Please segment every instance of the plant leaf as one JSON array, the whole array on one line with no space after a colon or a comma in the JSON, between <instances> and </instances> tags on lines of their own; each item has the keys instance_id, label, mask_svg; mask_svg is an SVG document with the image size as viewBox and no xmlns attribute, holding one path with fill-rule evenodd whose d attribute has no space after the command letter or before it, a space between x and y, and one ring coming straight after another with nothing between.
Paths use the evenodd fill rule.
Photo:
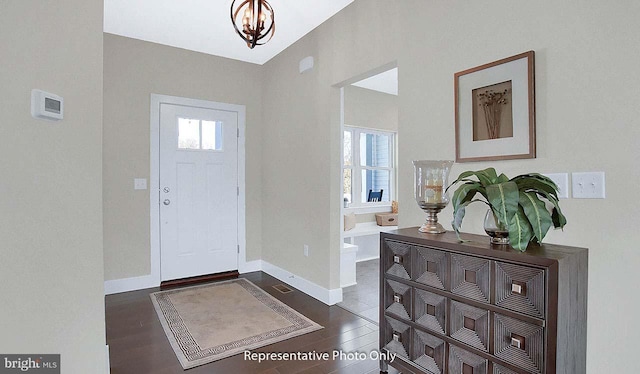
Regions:
<instances>
[{"instance_id":1,"label":"plant leaf","mask_svg":"<svg viewBox=\"0 0 640 374\"><path fill-rule=\"evenodd\" d=\"M509 222L509 238L511 246L515 249L522 252L526 251L526 249L533 235L533 232L528 220L522 208L519 208L512 218Z\"/></svg>"},{"instance_id":2,"label":"plant leaf","mask_svg":"<svg viewBox=\"0 0 640 374\"><path fill-rule=\"evenodd\" d=\"M544 197L546 199L554 206L552 210L552 221L555 228L562 228L566 225L567 221L561 210L559 205L559 201L556 196L548 193L544 191L536 191L537 194Z\"/></svg>"},{"instance_id":3,"label":"plant leaf","mask_svg":"<svg viewBox=\"0 0 640 374\"><path fill-rule=\"evenodd\" d=\"M562 228L566 225L567 221L565 216L562 213L559 208L560 207L556 205L552 210L552 221L555 229L556 228Z\"/></svg>"},{"instance_id":4,"label":"plant leaf","mask_svg":"<svg viewBox=\"0 0 640 374\"><path fill-rule=\"evenodd\" d=\"M488 201L501 224L508 226L512 218L516 213L518 209L519 193L516 183L512 182L506 182L488 186L486 187Z\"/></svg>"},{"instance_id":5,"label":"plant leaf","mask_svg":"<svg viewBox=\"0 0 640 374\"><path fill-rule=\"evenodd\" d=\"M461 227L462 221L465 215L466 206L470 204L470 201L459 206L455 209L454 214L453 220L451 223L454 230L458 238L458 240L463 241L460 237L459 232Z\"/></svg>"},{"instance_id":6,"label":"plant leaf","mask_svg":"<svg viewBox=\"0 0 640 374\"><path fill-rule=\"evenodd\" d=\"M533 230L534 236L538 242L542 242L544 237L552 225L552 219L551 215L547 209L545 203L539 199L537 194L530 192L521 192L520 194L519 203L523 210L525 215L529 222Z\"/></svg>"},{"instance_id":7,"label":"plant leaf","mask_svg":"<svg viewBox=\"0 0 640 374\"><path fill-rule=\"evenodd\" d=\"M481 171L480 172L481 174L487 178L490 182L489 184L494 184L496 183L498 178L497 175L497 174L494 168L488 168Z\"/></svg>"},{"instance_id":8,"label":"plant leaf","mask_svg":"<svg viewBox=\"0 0 640 374\"><path fill-rule=\"evenodd\" d=\"M557 192L558 188L556 184L550 179L540 174L532 173L530 174L526 174L515 177L511 180L516 183L521 191L526 191L535 190L536 192L543 191L554 196L557 200Z\"/></svg>"},{"instance_id":9,"label":"plant leaf","mask_svg":"<svg viewBox=\"0 0 640 374\"><path fill-rule=\"evenodd\" d=\"M543 197L549 201L554 206L551 213L552 223L555 228L562 228L566 225L567 221L560 208L557 192L557 185L552 180L545 176L537 173L526 174L520 175L512 179L518 186L521 191L526 192L534 192L538 195Z\"/></svg>"},{"instance_id":10,"label":"plant leaf","mask_svg":"<svg viewBox=\"0 0 640 374\"><path fill-rule=\"evenodd\" d=\"M450 184L447 189L459 182L463 181L467 178L471 176L475 176L481 184L485 187L489 185L494 184L497 177L496 171L492 168L482 170L478 171L466 171L460 174L455 181Z\"/></svg>"},{"instance_id":11,"label":"plant leaf","mask_svg":"<svg viewBox=\"0 0 640 374\"><path fill-rule=\"evenodd\" d=\"M484 196L486 193L483 187L479 182L474 181L472 182L468 182L459 187L454 193L452 198L452 202L454 209L458 206L472 200L476 193L480 193Z\"/></svg>"},{"instance_id":12,"label":"plant leaf","mask_svg":"<svg viewBox=\"0 0 640 374\"><path fill-rule=\"evenodd\" d=\"M458 206L454 211L454 215L453 220L451 224L457 236L457 237L460 242L467 242L470 240L465 240L460 237L460 230L464 216L465 216L466 208L468 205L474 202L480 202L487 203L481 200L472 200L464 203Z\"/></svg>"},{"instance_id":13,"label":"plant leaf","mask_svg":"<svg viewBox=\"0 0 640 374\"><path fill-rule=\"evenodd\" d=\"M496 178L496 182L494 183L501 183L508 182L509 180L509 179L506 175L502 173L501 175Z\"/></svg>"}]
</instances>

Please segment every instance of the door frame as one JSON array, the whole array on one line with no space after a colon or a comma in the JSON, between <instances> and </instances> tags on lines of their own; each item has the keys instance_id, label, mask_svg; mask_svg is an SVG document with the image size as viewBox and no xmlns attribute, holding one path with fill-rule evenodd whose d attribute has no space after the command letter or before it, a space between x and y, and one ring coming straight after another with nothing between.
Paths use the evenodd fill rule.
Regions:
<instances>
[{"instance_id":1,"label":"door frame","mask_svg":"<svg viewBox=\"0 0 640 374\"><path fill-rule=\"evenodd\" d=\"M151 277L155 283L160 284L161 280L160 222L160 142L160 108L161 104L179 105L225 111L236 112L238 120L238 181L239 192L237 208L238 226L238 236L237 241L239 246L238 257L238 271L242 273L249 269L246 259L246 221L245 216L246 212L245 191L245 133L246 107L242 105L230 104L204 100L156 94L150 94L150 178L149 182L150 196L150 243Z\"/></svg>"}]
</instances>

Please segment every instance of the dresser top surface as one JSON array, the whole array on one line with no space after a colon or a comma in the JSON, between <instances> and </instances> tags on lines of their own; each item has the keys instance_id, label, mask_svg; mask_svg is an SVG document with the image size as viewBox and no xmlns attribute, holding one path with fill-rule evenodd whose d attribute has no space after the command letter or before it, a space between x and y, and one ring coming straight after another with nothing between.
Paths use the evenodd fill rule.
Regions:
<instances>
[{"instance_id":1,"label":"dresser top surface","mask_svg":"<svg viewBox=\"0 0 640 374\"><path fill-rule=\"evenodd\" d=\"M488 236L465 233L460 233L460 237L465 241L461 243L453 231L448 231L442 234L432 234L422 233L418 231L418 227L413 227L390 231L386 233L381 233L381 238L391 238L395 240L414 242L421 245L447 249L452 251L483 256L495 257L518 262L522 262L537 263L541 265L547 265L549 260L559 260L583 252L587 253L589 249L583 248L543 243L541 245L531 242L525 252L520 252L514 249L509 245L503 245L491 244Z\"/></svg>"}]
</instances>

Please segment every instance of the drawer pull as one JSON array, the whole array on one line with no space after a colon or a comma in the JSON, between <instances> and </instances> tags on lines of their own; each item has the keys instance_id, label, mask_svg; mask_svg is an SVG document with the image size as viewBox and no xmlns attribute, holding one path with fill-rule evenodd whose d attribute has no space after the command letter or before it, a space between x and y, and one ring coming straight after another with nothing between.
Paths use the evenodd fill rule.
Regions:
<instances>
[{"instance_id":1,"label":"drawer pull","mask_svg":"<svg viewBox=\"0 0 640 374\"><path fill-rule=\"evenodd\" d=\"M525 296L526 294L526 286L524 283L516 282L512 282L511 289L512 293L515 294Z\"/></svg>"},{"instance_id":2,"label":"drawer pull","mask_svg":"<svg viewBox=\"0 0 640 374\"><path fill-rule=\"evenodd\" d=\"M397 294L394 294L393 298L395 303L402 303L402 296Z\"/></svg>"},{"instance_id":3,"label":"drawer pull","mask_svg":"<svg viewBox=\"0 0 640 374\"><path fill-rule=\"evenodd\" d=\"M401 264L402 262L402 256L394 255L393 258L393 262L397 264Z\"/></svg>"},{"instance_id":4,"label":"drawer pull","mask_svg":"<svg viewBox=\"0 0 640 374\"><path fill-rule=\"evenodd\" d=\"M427 272L433 273L437 273L438 268L438 264L434 262L431 261L427 261L427 265L426 268Z\"/></svg>"},{"instance_id":5,"label":"drawer pull","mask_svg":"<svg viewBox=\"0 0 640 374\"><path fill-rule=\"evenodd\" d=\"M519 349L524 349L525 342L525 338L521 336L515 334L511 334L511 345Z\"/></svg>"},{"instance_id":6,"label":"drawer pull","mask_svg":"<svg viewBox=\"0 0 640 374\"><path fill-rule=\"evenodd\" d=\"M473 284L477 284L477 275L475 271L465 270L464 273L464 278L465 282L471 283Z\"/></svg>"},{"instance_id":7,"label":"drawer pull","mask_svg":"<svg viewBox=\"0 0 640 374\"><path fill-rule=\"evenodd\" d=\"M396 332L395 332L391 335L393 336L393 340L399 342L401 342L401 334L400 334Z\"/></svg>"},{"instance_id":8,"label":"drawer pull","mask_svg":"<svg viewBox=\"0 0 640 374\"><path fill-rule=\"evenodd\" d=\"M433 358L435 354L434 348L433 348L429 346L425 345L425 355L429 357Z\"/></svg>"},{"instance_id":9,"label":"drawer pull","mask_svg":"<svg viewBox=\"0 0 640 374\"><path fill-rule=\"evenodd\" d=\"M475 324L476 321L473 319L465 316L463 319L463 324L464 328L474 331L476 327Z\"/></svg>"},{"instance_id":10,"label":"drawer pull","mask_svg":"<svg viewBox=\"0 0 640 374\"><path fill-rule=\"evenodd\" d=\"M426 313L430 315L435 316L436 312L436 310L435 306L427 304L426 307Z\"/></svg>"}]
</instances>

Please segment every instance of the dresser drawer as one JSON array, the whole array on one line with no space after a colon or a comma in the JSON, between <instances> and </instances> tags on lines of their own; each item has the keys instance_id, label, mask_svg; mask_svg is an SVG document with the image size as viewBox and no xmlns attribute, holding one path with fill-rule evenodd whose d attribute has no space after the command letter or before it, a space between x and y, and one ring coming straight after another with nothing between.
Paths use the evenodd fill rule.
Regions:
<instances>
[{"instance_id":1,"label":"dresser drawer","mask_svg":"<svg viewBox=\"0 0 640 374\"><path fill-rule=\"evenodd\" d=\"M399 277L407 280L411 279L410 272L411 274L411 246L406 244L387 240L383 241L386 249L384 252L384 256L383 260L385 273Z\"/></svg>"},{"instance_id":2,"label":"dresser drawer","mask_svg":"<svg viewBox=\"0 0 640 374\"><path fill-rule=\"evenodd\" d=\"M445 372L445 357L446 353L444 341L424 331L414 329L412 334L413 336L413 342L411 360L417 365L426 370L428 373L439 374Z\"/></svg>"},{"instance_id":3,"label":"dresser drawer","mask_svg":"<svg viewBox=\"0 0 640 374\"><path fill-rule=\"evenodd\" d=\"M397 316L408 320L412 320L411 310L412 312L412 288L404 284L390 280L385 280L384 301L384 307L386 312L393 314Z\"/></svg>"},{"instance_id":4,"label":"dresser drawer","mask_svg":"<svg viewBox=\"0 0 640 374\"><path fill-rule=\"evenodd\" d=\"M489 342L489 312L485 310L455 301L451 301L450 323L451 331L450 336L459 341L481 350L488 352Z\"/></svg>"},{"instance_id":5,"label":"dresser drawer","mask_svg":"<svg viewBox=\"0 0 640 374\"><path fill-rule=\"evenodd\" d=\"M447 306L446 298L420 289L414 289L414 313L415 311L414 321L419 325L427 329L444 335L446 326Z\"/></svg>"},{"instance_id":6,"label":"dresser drawer","mask_svg":"<svg viewBox=\"0 0 640 374\"><path fill-rule=\"evenodd\" d=\"M490 261L485 259L471 256L459 255L451 254L451 292L455 294L479 301L489 303L490 299Z\"/></svg>"},{"instance_id":7,"label":"dresser drawer","mask_svg":"<svg viewBox=\"0 0 640 374\"><path fill-rule=\"evenodd\" d=\"M545 271L542 269L500 262L495 262L495 278L496 288L495 301L496 305L502 307L534 316L540 318L545 318Z\"/></svg>"},{"instance_id":8,"label":"dresser drawer","mask_svg":"<svg viewBox=\"0 0 640 374\"><path fill-rule=\"evenodd\" d=\"M494 346L495 356L524 369L532 373L542 373L544 356L544 327L531 324L509 317L495 313L494 318Z\"/></svg>"},{"instance_id":9,"label":"dresser drawer","mask_svg":"<svg viewBox=\"0 0 640 374\"><path fill-rule=\"evenodd\" d=\"M421 233L415 227L380 233L380 304L381 312L379 349L399 355L396 360L381 362L381 369L391 366L401 372L420 374L531 374L586 373L586 333L588 249L548 244L531 244L524 254L508 246L491 245L485 235L464 234L464 243L453 231L435 235Z\"/></svg>"},{"instance_id":10,"label":"dresser drawer","mask_svg":"<svg viewBox=\"0 0 640 374\"><path fill-rule=\"evenodd\" d=\"M385 320L383 321L384 327L384 337L382 346L390 352L394 353L401 357L409 359L411 332L410 326L406 324L385 315Z\"/></svg>"},{"instance_id":11,"label":"dresser drawer","mask_svg":"<svg viewBox=\"0 0 640 374\"><path fill-rule=\"evenodd\" d=\"M488 361L483 358L458 347L450 346L449 351L449 361L448 365L449 373L454 374L488 374Z\"/></svg>"},{"instance_id":12,"label":"dresser drawer","mask_svg":"<svg viewBox=\"0 0 640 374\"><path fill-rule=\"evenodd\" d=\"M431 248L421 247L415 247L415 255L413 261L413 279L417 282L436 288L444 290L448 289L447 280L447 275L449 268L449 255L445 252Z\"/></svg>"},{"instance_id":13,"label":"dresser drawer","mask_svg":"<svg viewBox=\"0 0 640 374\"><path fill-rule=\"evenodd\" d=\"M496 364L494 364L493 367L493 374L519 374L515 372L500 365Z\"/></svg>"}]
</instances>

